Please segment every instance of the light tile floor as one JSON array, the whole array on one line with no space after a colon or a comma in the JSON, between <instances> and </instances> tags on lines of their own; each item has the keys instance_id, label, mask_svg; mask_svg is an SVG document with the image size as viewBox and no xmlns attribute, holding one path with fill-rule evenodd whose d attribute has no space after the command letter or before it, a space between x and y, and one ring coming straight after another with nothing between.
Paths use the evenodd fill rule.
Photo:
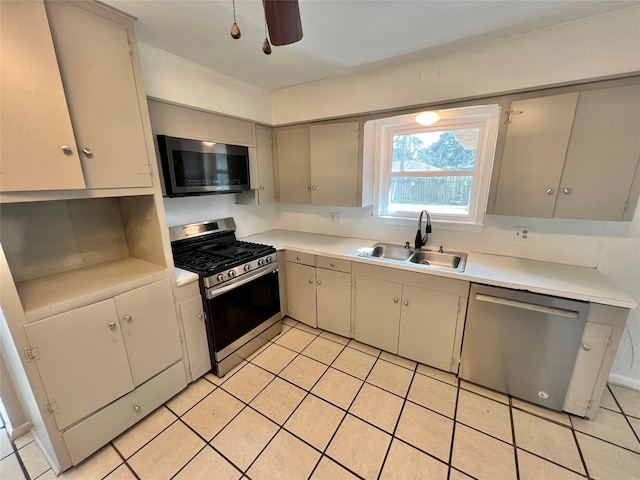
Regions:
<instances>
[{"instance_id":1,"label":"light tile floor","mask_svg":"<svg viewBox=\"0 0 640 480\"><path fill-rule=\"evenodd\" d=\"M596 419L589 421L562 413L555 412L458 380L455 376L301 324L286 317L283 333L221 380L209 373L81 464L61 475L65 479L253 479L444 479L459 480L471 478L538 480L594 478L623 480L640 479L640 392L609 385ZM12 444L4 431L0 437L1 458L0 477L4 479L24 478L48 480L55 477L29 434Z\"/></svg>"}]
</instances>

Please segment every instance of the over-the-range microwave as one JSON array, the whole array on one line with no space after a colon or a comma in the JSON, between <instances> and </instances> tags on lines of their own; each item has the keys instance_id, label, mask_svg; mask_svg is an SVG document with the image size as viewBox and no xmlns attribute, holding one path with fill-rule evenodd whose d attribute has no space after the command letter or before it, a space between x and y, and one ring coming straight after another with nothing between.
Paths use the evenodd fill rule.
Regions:
<instances>
[{"instance_id":1,"label":"over-the-range microwave","mask_svg":"<svg viewBox=\"0 0 640 480\"><path fill-rule=\"evenodd\" d=\"M163 195L170 197L208 194L237 193L250 189L249 160L249 147L207 141L179 138L162 135L156 135L157 140L163 183Z\"/></svg>"}]
</instances>

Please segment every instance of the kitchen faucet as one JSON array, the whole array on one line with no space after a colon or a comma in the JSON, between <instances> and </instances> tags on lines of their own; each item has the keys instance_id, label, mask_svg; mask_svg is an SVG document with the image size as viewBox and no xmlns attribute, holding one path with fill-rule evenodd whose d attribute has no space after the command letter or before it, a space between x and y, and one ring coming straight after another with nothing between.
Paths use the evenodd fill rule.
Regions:
<instances>
[{"instance_id":1,"label":"kitchen faucet","mask_svg":"<svg viewBox=\"0 0 640 480\"><path fill-rule=\"evenodd\" d=\"M430 216L428 210L424 210L420 212L418 223L418 228L415 240L415 249L418 250L428 242L428 234L432 232ZM425 233L422 237L422 219L424 214L426 214L426 222Z\"/></svg>"}]
</instances>

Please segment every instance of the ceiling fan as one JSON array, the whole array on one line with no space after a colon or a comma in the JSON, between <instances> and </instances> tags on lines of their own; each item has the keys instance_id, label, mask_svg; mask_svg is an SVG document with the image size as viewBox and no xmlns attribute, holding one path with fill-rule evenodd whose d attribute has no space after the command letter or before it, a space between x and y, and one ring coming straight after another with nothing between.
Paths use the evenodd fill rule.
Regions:
<instances>
[{"instance_id":1,"label":"ceiling fan","mask_svg":"<svg viewBox=\"0 0 640 480\"><path fill-rule=\"evenodd\" d=\"M280 46L294 43L302 39L303 35L298 0L262 0L265 19L265 39L263 45L263 50L266 55L271 54L271 48L269 38L274 46ZM240 38L240 30L236 23L235 8L235 0L233 0L233 16L234 22L231 31L231 36L235 39Z\"/></svg>"}]
</instances>

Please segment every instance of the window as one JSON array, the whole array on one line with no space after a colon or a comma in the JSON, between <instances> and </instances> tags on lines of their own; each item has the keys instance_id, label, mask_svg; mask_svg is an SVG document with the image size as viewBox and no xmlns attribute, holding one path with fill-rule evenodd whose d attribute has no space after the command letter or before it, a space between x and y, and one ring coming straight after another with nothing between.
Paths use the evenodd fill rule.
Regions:
<instances>
[{"instance_id":1,"label":"window","mask_svg":"<svg viewBox=\"0 0 640 480\"><path fill-rule=\"evenodd\" d=\"M429 210L432 221L452 224L483 225L491 170L495 147L500 110L498 104L438 111L441 119L432 126L424 126L415 122L415 114L376 120L369 129L375 128L375 158L377 163L375 215L383 218L400 219L416 219L421 210Z\"/></svg>"}]
</instances>

